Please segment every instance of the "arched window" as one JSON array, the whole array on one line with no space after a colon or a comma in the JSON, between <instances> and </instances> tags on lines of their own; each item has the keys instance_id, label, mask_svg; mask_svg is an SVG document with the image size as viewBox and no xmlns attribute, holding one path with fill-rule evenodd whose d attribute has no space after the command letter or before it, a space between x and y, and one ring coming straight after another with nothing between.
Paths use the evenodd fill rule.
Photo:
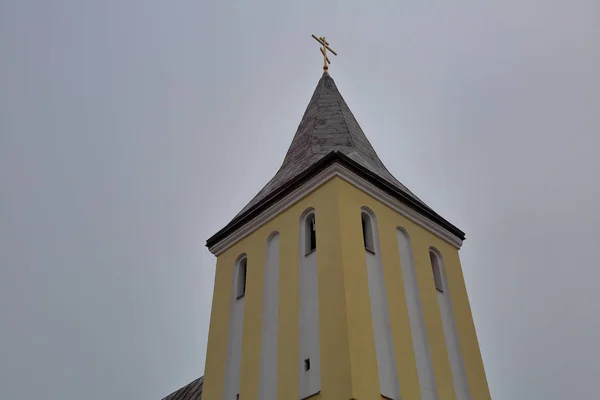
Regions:
<instances>
[{"instance_id":1,"label":"arched window","mask_svg":"<svg viewBox=\"0 0 600 400\"><path fill-rule=\"evenodd\" d=\"M361 217L366 270L371 312L371 318L377 362L377 372L379 379L379 387L382 398L397 400L401 398L398 377L398 370L396 362L393 337L390 318L382 258L379 249L379 242L377 224L377 217L373 211L364 205L361 209Z\"/></svg>"},{"instance_id":2,"label":"arched window","mask_svg":"<svg viewBox=\"0 0 600 400\"><path fill-rule=\"evenodd\" d=\"M247 264L247 258L242 258L238 263L237 269L236 286L236 299L240 299L240 298L244 297L246 290L246 286Z\"/></svg>"},{"instance_id":3,"label":"arched window","mask_svg":"<svg viewBox=\"0 0 600 400\"><path fill-rule=\"evenodd\" d=\"M227 347L225 361L224 389L223 398L233 400L240 391L240 378L242 353L244 310L248 258L246 253L242 253L236 259L233 265L233 273L231 277L231 300L229 316L229 325L227 335Z\"/></svg>"},{"instance_id":4,"label":"arched window","mask_svg":"<svg viewBox=\"0 0 600 400\"><path fill-rule=\"evenodd\" d=\"M361 214L363 241L365 249L373 253L375 252L374 241L373 228L371 218L364 210Z\"/></svg>"},{"instance_id":5,"label":"arched window","mask_svg":"<svg viewBox=\"0 0 600 400\"><path fill-rule=\"evenodd\" d=\"M438 305L439 305L447 351L450 364L456 397L458 399L471 400L469 390L457 327L450 294L451 288L448 282L447 270L445 267L443 255L435 247L430 247L429 251L435 287L437 291Z\"/></svg>"},{"instance_id":6,"label":"arched window","mask_svg":"<svg viewBox=\"0 0 600 400\"><path fill-rule=\"evenodd\" d=\"M438 291L442 293L444 292L442 273L438 256L437 254L430 250L429 252L435 286Z\"/></svg>"},{"instance_id":7,"label":"arched window","mask_svg":"<svg viewBox=\"0 0 600 400\"><path fill-rule=\"evenodd\" d=\"M298 361L299 383L299 398L304 399L310 397L320 392L321 388L320 365L319 296L319 285L317 264L316 237L316 210L311 207L302 212L298 220L299 236L298 248L299 252L299 314Z\"/></svg>"},{"instance_id":8,"label":"arched window","mask_svg":"<svg viewBox=\"0 0 600 400\"><path fill-rule=\"evenodd\" d=\"M409 233L403 227L397 226L397 236L401 270L410 325L418 375L418 380L421 391L421 399L438 399L438 397L428 339L417 276L417 272L413 254L413 250Z\"/></svg>"},{"instance_id":9,"label":"arched window","mask_svg":"<svg viewBox=\"0 0 600 400\"><path fill-rule=\"evenodd\" d=\"M265 400L275 400L277 396L278 364L278 340L279 318L279 283L280 261L280 235L276 230L268 236L266 246L266 253L263 282L262 322L261 323L261 351L259 377L259 386L258 399Z\"/></svg>"},{"instance_id":10,"label":"arched window","mask_svg":"<svg viewBox=\"0 0 600 400\"><path fill-rule=\"evenodd\" d=\"M305 248L306 246L305 253L307 255L312 252L316 249L316 227L315 214L311 213L306 217L305 222Z\"/></svg>"}]
</instances>

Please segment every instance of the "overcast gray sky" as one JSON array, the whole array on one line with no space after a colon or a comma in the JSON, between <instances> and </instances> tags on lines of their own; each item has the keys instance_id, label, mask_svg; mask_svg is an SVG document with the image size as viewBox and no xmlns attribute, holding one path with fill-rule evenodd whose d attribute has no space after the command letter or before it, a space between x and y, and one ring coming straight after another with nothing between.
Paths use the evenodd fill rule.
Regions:
<instances>
[{"instance_id":1,"label":"overcast gray sky","mask_svg":"<svg viewBox=\"0 0 600 400\"><path fill-rule=\"evenodd\" d=\"M113 399L156 400L203 374L215 263L203 241L227 223L277 171L321 73L321 57L311 34L325 35L339 55L332 60L331 75L384 163L393 174L433 208L468 234L460 255L493 399L503 400L587 399L596 394L600 365L600 302L598 256L600 213L600 73L600 4L597 0L385 1L218 2L137 0L67 1L0 0L0 399L98 400Z\"/></svg>"}]
</instances>

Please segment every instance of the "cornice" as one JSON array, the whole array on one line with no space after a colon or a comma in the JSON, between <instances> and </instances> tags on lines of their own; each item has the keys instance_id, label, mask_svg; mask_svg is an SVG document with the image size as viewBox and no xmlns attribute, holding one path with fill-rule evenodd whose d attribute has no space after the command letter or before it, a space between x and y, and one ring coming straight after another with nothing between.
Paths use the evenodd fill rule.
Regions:
<instances>
[{"instance_id":1,"label":"cornice","mask_svg":"<svg viewBox=\"0 0 600 400\"><path fill-rule=\"evenodd\" d=\"M208 249L217 256L242 239L247 236L331 179L337 176L376 199L423 228L458 249L462 246L463 240L439 224L423 215L407 205L356 174L336 161L316 174L301 185L268 207L230 234L215 242Z\"/></svg>"}]
</instances>

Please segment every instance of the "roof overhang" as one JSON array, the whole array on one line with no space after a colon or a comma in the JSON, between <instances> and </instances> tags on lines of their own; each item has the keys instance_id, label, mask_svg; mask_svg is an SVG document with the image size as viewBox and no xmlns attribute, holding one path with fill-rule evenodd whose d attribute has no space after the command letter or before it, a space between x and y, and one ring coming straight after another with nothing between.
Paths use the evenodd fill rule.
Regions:
<instances>
[{"instance_id":1,"label":"roof overhang","mask_svg":"<svg viewBox=\"0 0 600 400\"><path fill-rule=\"evenodd\" d=\"M459 229L429 208L418 202L396 187L340 152L333 151L270 194L262 201L238 216L206 241L206 245L213 254L217 256L237 242L251 233L315 189L335 176L339 176L346 181L371 195L385 204L455 247L459 249L465 239L465 234Z\"/></svg>"}]
</instances>

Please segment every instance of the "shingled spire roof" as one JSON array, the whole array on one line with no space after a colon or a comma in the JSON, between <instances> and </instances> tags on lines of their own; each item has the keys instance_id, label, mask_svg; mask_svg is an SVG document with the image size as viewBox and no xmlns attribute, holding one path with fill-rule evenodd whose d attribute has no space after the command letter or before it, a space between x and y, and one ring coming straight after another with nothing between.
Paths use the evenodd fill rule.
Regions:
<instances>
[{"instance_id":1,"label":"shingled spire roof","mask_svg":"<svg viewBox=\"0 0 600 400\"><path fill-rule=\"evenodd\" d=\"M420 213L437 222L457 236L464 240L464 233L438 215L392 175L387 169L377 155L337 88L334 81L328 73L324 72L318 83L281 166L275 175L226 227L206 241L209 248L224 237L236 230L289 188L334 162L344 163L371 180L377 181L377 185L383 188Z\"/></svg>"},{"instance_id":2,"label":"shingled spire roof","mask_svg":"<svg viewBox=\"0 0 600 400\"><path fill-rule=\"evenodd\" d=\"M409 195L422 204L424 204L389 172L379 158L337 88L334 81L326 71L319 81L306 110L280 169L261 191L250 201L238 215L242 214L266 197L272 192L317 162L332 151L340 152Z\"/></svg>"}]
</instances>

